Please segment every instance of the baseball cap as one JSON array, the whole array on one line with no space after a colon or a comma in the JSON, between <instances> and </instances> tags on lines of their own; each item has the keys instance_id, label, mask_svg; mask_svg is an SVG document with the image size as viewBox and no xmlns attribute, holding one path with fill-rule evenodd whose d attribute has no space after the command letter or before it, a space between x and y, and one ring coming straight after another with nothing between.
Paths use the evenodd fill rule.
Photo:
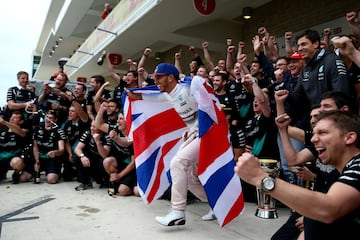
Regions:
<instances>
[{"instance_id":1,"label":"baseball cap","mask_svg":"<svg viewBox=\"0 0 360 240\"><path fill-rule=\"evenodd\" d=\"M161 63L157 65L154 72L155 72L155 75L174 75L174 76L177 80L179 77L179 72L175 66L171 64L167 63Z\"/></svg>"},{"instance_id":2,"label":"baseball cap","mask_svg":"<svg viewBox=\"0 0 360 240\"><path fill-rule=\"evenodd\" d=\"M297 51L295 52L290 56L286 58L289 60L291 59L298 60L302 60L303 58L301 54L299 54L301 53Z\"/></svg>"}]
</instances>

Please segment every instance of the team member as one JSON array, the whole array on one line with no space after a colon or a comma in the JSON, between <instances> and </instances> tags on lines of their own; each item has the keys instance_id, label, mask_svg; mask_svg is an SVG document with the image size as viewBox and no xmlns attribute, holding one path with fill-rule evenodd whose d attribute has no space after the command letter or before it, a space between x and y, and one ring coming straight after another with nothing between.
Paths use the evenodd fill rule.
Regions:
<instances>
[{"instance_id":1,"label":"team member","mask_svg":"<svg viewBox=\"0 0 360 240\"><path fill-rule=\"evenodd\" d=\"M306 217L325 223L321 228L312 229L312 231L305 231L305 239L357 239L360 233L360 224L358 220L360 216L360 145L360 117L349 112L341 111L331 111L318 114L318 120L314 128L314 134L311 140L314 144L318 152L318 156L324 164L332 164L342 174L332 185L327 193L323 193L309 190L286 182L278 178L274 178L260 168L258 160L252 155L248 153L244 153L238 160L235 172L245 181L262 189L272 196Z\"/></svg>"}]
</instances>

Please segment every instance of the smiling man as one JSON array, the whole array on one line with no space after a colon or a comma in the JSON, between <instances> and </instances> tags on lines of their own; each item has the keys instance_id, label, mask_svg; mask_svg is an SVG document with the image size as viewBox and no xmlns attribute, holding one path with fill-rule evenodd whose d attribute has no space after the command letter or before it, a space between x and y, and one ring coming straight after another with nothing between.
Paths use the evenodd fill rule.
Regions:
<instances>
[{"instance_id":1,"label":"smiling man","mask_svg":"<svg viewBox=\"0 0 360 240\"><path fill-rule=\"evenodd\" d=\"M320 103L320 98L323 93L327 91L340 91L349 96L350 91L349 82L346 68L342 59L333 52L320 48L320 36L318 32L313 30L307 30L300 34L297 38L298 51L306 62L306 64L301 73L297 84L293 92L289 96L288 100L294 104L301 102L307 105L309 112L311 106L315 105Z\"/></svg>"},{"instance_id":2,"label":"smiling man","mask_svg":"<svg viewBox=\"0 0 360 240\"><path fill-rule=\"evenodd\" d=\"M314 134L311 140L314 144L319 157L324 164L332 164L341 173L339 178L333 183L327 193L323 193L309 190L286 182L278 178L274 178L260 168L258 160L252 155L248 153L244 153L238 160L235 172L245 181L262 189L272 196L306 217L325 223L321 228L313 228L312 231L305 231L305 239L357 239L360 233L360 135L360 117L350 112L342 111L330 111L319 114L317 123L314 128Z\"/></svg>"}]
</instances>

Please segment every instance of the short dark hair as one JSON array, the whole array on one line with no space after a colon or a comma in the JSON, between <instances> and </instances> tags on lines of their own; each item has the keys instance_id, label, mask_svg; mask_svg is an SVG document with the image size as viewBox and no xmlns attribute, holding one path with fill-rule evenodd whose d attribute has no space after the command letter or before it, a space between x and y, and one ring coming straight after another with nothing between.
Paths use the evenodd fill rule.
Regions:
<instances>
[{"instance_id":1,"label":"short dark hair","mask_svg":"<svg viewBox=\"0 0 360 240\"><path fill-rule=\"evenodd\" d=\"M348 106L350 110L350 111L354 112L354 106L353 101L348 95L343 92L339 91L326 91L328 92L324 92L321 97L321 100L326 99L333 99L338 109L340 109L345 106Z\"/></svg>"},{"instance_id":2,"label":"short dark hair","mask_svg":"<svg viewBox=\"0 0 360 240\"><path fill-rule=\"evenodd\" d=\"M138 72L135 70L130 70L126 73L132 73L135 78L139 77L138 76Z\"/></svg>"},{"instance_id":3,"label":"short dark hair","mask_svg":"<svg viewBox=\"0 0 360 240\"><path fill-rule=\"evenodd\" d=\"M332 111L328 111L319 113L320 114L316 116L317 122L318 122L323 119L329 119L333 121L336 127L336 128L340 129L343 133L354 132L357 134L357 138L355 142L356 147L360 149L360 116L349 111L345 111L333 110Z\"/></svg>"},{"instance_id":4,"label":"short dark hair","mask_svg":"<svg viewBox=\"0 0 360 240\"><path fill-rule=\"evenodd\" d=\"M83 90L87 90L87 88L85 84L83 83L77 83L77 85L82 86Z\"/></svg>"},{"instance_id":5,"label":"short dark hair","mask_svg":"<svg viewBox=\"0 0 360 240\"><path fill-rule=\"evenodd\" d=\"M17 78L18 80L20 76L24 74L26 74L28 76L30 75L25 71L19 71L17 74Z\"/></svg>"},{"instance_id":6,"label":"short dark hair","mask_svg":"<svg viewBox=\"0 0 360 240\"><path fill-rule=\"evenodd\" d=\"M216 73L215 76L221 76L222 80L226 82L228 81L228 77L229 78L227 73L221 71L221 72Z\"/></svg>"},{"instance_id":7,"label":"short dark hair","mask_svg":"<svg viewBox=\"0 0 360 240\"><path fill-rule=\"evenodd\" d=\"M20 115L21 120L24 120L24 117L23 112L19 111L20 110L16 110L11 114L14 115Z\"/></svg>"},{"instance_id":8,"label":"short dark hair","mask_svg":"<svg viewBox=\"0 0 360 240\"><path fill-rule=\"evenodd\" d=\"M105 78L101 75L94 75L90 77L93 78L94 78L96 83L100 83L100 85L103 85L105 82Z\"/></svg>"},{"instance_id":9,"label":"short dark hair","mask_svg":"<svg viewBox=\"0 0 360 240\"><path fill-rule=\"evenodd\" d=\"M309 29L299 34L296 38L296 43L300 38L305 37L311 41L311 43L319 42L319 47L317 48L320 48L320 36L318 32L314 30Z\"/></svg>"},{"instance_id":10,"label":"short dark hair","mask_svg":"<svg viewBox=\"0 0 360 240\"><path fill-rule=\"evenodd\" d=\"M46 115L50 114L48 115L53 115L57 121L58 117L58 114L56 113L57 112L51 109L47 111L46 114Z\"/></svg>"},{"instance_id":11,"label":"short dark hair","mask_svg":"<svg viewBox=\"0 0 360 240\"><path fill-rule=\"evenodd\" d=\"M121 105L119 101L113 98L108 101L111 102L115 103L117 108L120 110L121 109Z\"/></svg>"}]
</instances>

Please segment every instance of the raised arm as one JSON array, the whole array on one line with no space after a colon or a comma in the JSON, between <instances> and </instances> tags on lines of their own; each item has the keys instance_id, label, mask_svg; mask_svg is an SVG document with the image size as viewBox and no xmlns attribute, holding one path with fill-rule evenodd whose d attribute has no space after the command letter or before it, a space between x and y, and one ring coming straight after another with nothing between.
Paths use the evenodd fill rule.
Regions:
<instances>
[{"instance_id":1,"label":"raised arm","mask_svg":"<svg viewBox=\"0 0 360 240\"><path fill-rule=\"evenodd\" d=\"M105 123L103 117L104 114L107 108L108 104L107 102L103 102L100 106L99 110L95 118L95 121L94 121L96 128L97 128L103 132L107 134L109 131L109 124Z\"/></svg>"},{"instance_id":2,"label":"raised arm","mask_svg":"<svg viewBox=\"0 0 360 240\"><path fill-rule=\"evenodd\" d=\"M291 56L294 52L294 50L292 44L293 33L291 32L285 32L284 36L285 42L285 46L286 56Z\"/></svg>"},{"instance_id":3,"label":"raised arm","mask_svg":"<svg viewBox=\"0 0 360 240\"><path fill-rule=\"evenodd\" d=\"M89 116L88 115L81 106L75 99L68 99L71 101L71 105L75 108L75 110L78 114L80 118L83 122L87 122L89 120Z\"/></svg>"},{"instance_id":4,"label":"raised arm","mask_svg":"<svg viewBox=\"0 0 360 240\"><path fill-rule=\"evenodd\" d=\"M235 78L234 69L234 60L235 46L231 45L230 44L227 48L226 66L226 69L229 74L234 78Z\"/></svg>"},{"instance_id":5,"label":"raised arm","mask_svg":"<svg viewBox=\"0 0 360 240\"><path fill-rule=\"evenodd\" d=\"M179 72L179 73L183 73L182 70L180 61L182 54L182 50L180 49L179 51L175 53L174 60L174 64L175 66Z\"/></svg>"},{"instance_id":6,"label":"raised arm","mask_svg":"<svg viewBox=\"0 0 360 240\"><path fill-rule=\"evenodd\" d=\"M129 59L126 60L127 65L128 64L130 72L131 71L137 71L137 63L133 61L133 60L129 58Z\"/></svg>"},{"instance_id":7,"label":"raised arm","mask_svg":"<svg viewBox=\"0 0 360 240\"><path fill-rule=\"evenodd\" d=\"M100 133L94 133L92 136L96 144L98 152L102 158L106 158L109 155L111 148L109 145L104 145L102 144L101 139L102 134Z\"/></svg>"},{"instance_id":8,"label":"raised arm","mask_svg":"<svg viewBox=\"0 0 360 240\"><path fill-rule=\"evenodd\" d=\"M39 104L44 104L45 100L47 96L50 92L51 88L50 88L48 83L44 83L43 86L43 90L41 94L40 95L38 100Z\"/></svg>"},{"instance_id":9,"label":"raised arm","mask_svg":"<svg viewBox=\"0 0 360 240\"><path fill-rule=\"evenodd\" d=\"M331 39L331 40L334 46L339 50L341 54L346 56L351 60L359 67L360 67L360 51L355 48L350 38L346 36L340 37L337 36Z\"/></svg>"},{"instance_id":10,"label":"raised arm","mask_svg":"<svg viewBox=\"0 0 360 240\"><path fill-rule=\"evenodd\" d=\"M140 60L139 61L138 68L140 68L144 67L146 59L147 59L152 52L152 49L148 47L146 48L145 48L144 52Z\"/></svg>"},{"instance_id":11,"label":"raised arm","mask_svg":"<svg viewBox=\"0 0 360 240\"><path fill-rule=\"evenodd\" d=\"M240 41L238 44L238 50L236 59L238 60L241 56L243 53L244 55L245 43L246 42Z\"/></svg>"},{"instance_id":12,"label":"raised arm","mask_svg":"<svg viewBox=\"0 0 360 240\"><path fill-rule=\"evenodd\" d=\"M108 81L104 83L99 89L94 97L94 103L95 111L98 112L100 107L101 101L101 97L105 88L110 85L110 81L109 83Z\"/></svg>"},{"instance_id":13,"label":"raised arm","mask_svg":"<svg viewBox=\"0 0 360 240\"><path fill-rule=\"evenodd\" d=\"M215 66L211 58L208 48L208 41L207 43L206 41L202 43L202 47L204 56L204 58L209 67L209 70L213 70Z\"/></svg>"},{"instance_id":14,"label":"raised arm","mask_svg":"<svg viewBox=\"0 0 360 240\"><path fill-rule=\"evenodd\" d=\"M26 131L19 126L11 123L7 121L5 121L1 116L0 119L0 125L4 125L8 127L11 131L18 135L22 137L25 137L26 135Z\"/></svg>"},{"instance_id":15,"label":"raised arm","mask_svg":"<svg viewBox=\"0 0 360 240\"><path fill-rule=\"evenodd\" d=\"M111 78L118 84L119 84L121 80L121 76L119 74L115 73L114 68L110 61L109 54L110 56L110 53L106 51L104 51L103 54L105 53L107 66L108 73Z\"/></svg>"},{"instance_id":16,"label":"raised arm","mask_svg":"<svg viewBox=\"0 0 360 240\"><path fill-rule=\"evenodd\" d=\"M249 74L248 73L245 77L246 81L251 81L252 90L255 98L258 102L258 103L263 115L267 118L269 118L271 115L271 110L270 105L269 98L265 92L259 87L257 79Z\"/></svg>"},{"instance_id":17,"label":"raised arm","mask_svg":"<svg viewBox=\"0 0 360 240\"><path fill-rule=\"evenodd\" d=\"M323 37L322 44L323 44L325 49L329 49L330 45L330 36L332 32L332 29L330 28L325 28L323 31Z\"/></svg>"},{"instance_id":18,"label":"raised arm","mask_svg":"<svg viewBox=\"0 0 360 240\"><path fill-rule=\"evenodd\" d=\"M276 108L277 114L278 116L282 114L286 113L285 110L285 103L287 96L288 98L289 92L289 91L285 89L281 89L283 90L279 90L274 93L274 97L276 102Z\"/></svg>"},{"instance_id":19,"label":"raised arm","mask_svg":"<svg viewBox=\"0 0 360 240\"><path fill-rule=\"evenodd\" d=\"M284 154L289 166L292 166L304 164L306 162L312 161L316 158L315 157L308 148L304 148L299 152L296 151L292 144L290 140L290 137L288 133L288 127L290 122L290 118L286 113L278 115L275 119L275 122L278 128L278 131L281 139L282 147Z\"/></svg>"}]
</instances>

